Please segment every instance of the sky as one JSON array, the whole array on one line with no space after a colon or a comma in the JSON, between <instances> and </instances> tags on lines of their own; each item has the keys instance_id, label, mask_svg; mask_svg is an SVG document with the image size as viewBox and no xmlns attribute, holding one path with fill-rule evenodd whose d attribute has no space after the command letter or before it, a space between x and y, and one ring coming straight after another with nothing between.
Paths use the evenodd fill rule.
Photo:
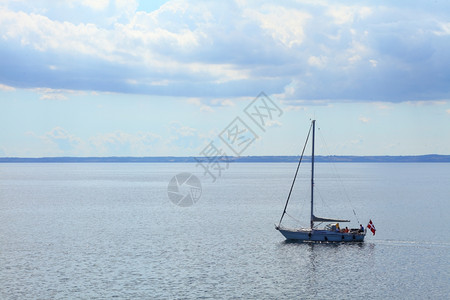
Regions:
<instances>
[{"instance_id":1,"label":"sky","mask_svg":"<svg viewBox=\"0 0 450 300\"><path fill-rule=\"evenodd\" d=\"M450 1L310 1L229 1L43 0L0 0L0 157L92 156L196 156L215 153L230 155L299 155L312 118L318 120L318 155L401 155L450 154Z\"/></svg>"}]
</instances>

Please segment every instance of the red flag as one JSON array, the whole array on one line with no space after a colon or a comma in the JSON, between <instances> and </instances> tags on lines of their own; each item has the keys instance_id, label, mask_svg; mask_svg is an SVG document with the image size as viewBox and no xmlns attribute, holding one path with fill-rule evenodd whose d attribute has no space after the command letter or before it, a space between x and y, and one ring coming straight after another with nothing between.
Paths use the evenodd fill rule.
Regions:
<instances>
[{"instance_id":1,"label":"red flag","mask_svg":"<svg viewBox=\"0 0 450 300\"><path fill-rule=\"evenodd\" d=\"M376 229L373 223L372 224L372 220L370 220L367 226L367 228L371 230L373 234L374 235L375 235Z\"/></svg>"}]
</instances>

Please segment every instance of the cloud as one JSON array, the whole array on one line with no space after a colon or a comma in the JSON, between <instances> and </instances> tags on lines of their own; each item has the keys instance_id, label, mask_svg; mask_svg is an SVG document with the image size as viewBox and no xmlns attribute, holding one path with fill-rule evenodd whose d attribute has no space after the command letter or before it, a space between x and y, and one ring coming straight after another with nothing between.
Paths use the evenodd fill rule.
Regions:
<instances>
[{"instance_id":1,"label":"cloud","mask_svg":"<svg viewBox=\"0 0 450 300\"><path fill-rule=\"evenodd\" d=\"M440 28L437 30L436 30L432 32L438 36L445 36L450 35L450 22L446 22L444 23L440 23L439 26Z\"/></svg>"},{"instance_id":2,"label":"cloud","mask_svg":"<svg viewBox=\"0 0 450 300\"><path fill-rule=\"evenodd\" d=\"M227 106L231 107L235 106L235 103L229 99L225 99L225 100L220 101L220 105L223 106Z\"/></svg>"},{"instance_id":3,"label":"cloud","mask_svg":"<svg viewBox=\"0 0 450 300\"><path fill-rule=\"evenodd\" d=\"M202 100L198 98L191 98L186 101L190 104L192 104L199 107L201 112L211 113L215 111L210 105L207 105L203 104Z\"/></svg>"},{"instance_id":4,"label":"cloud","mask_svg":"<svg viewBox=\"0 0 450 300\"><path fill-rule=\"evenodd\" d=\"M38 136L43 142L51 147L51 152L60 155L73 155L78 153L77 148L82 144L82 140L78 137L66 131L64 128L57 126L42 136ZM27 135L36 136L34 133L31 132Z\"/></svg>"},{"instance_id":5,"label":"cloud","mask_svg":"<svg viewBox=\"0 0 450 300\"><path fill-rule=\"evenodd\" d=\"M7 85L1 84L0 85L0 90L5 91L14 91L17 90L13 87Z\"/></svg>"},{"instance_id":6,"label":"cloud","mask_svg":"<svg viewBox=\"0 0 450 300\"><path fill-rule=\"evenodd\" d=\"M171 0L153 12L138 11L137 1L112 0L92 1L42 1L1 2L0 12L0 85L16 88L46 88L56 90L74 90L191 97L204 100L218 98L251 97L263 90L268 94L277 94L285 101L367 101L390 102L449 99L450 59L447 54L450 43L449 6L443 3L409 5L393 3L382 5L364 2L351 6L329 1L306 1L275 3L254 1L215 2ZM203 111L212 110L214 105L204 103Z\"/></svg>"},{"instance_id":7,"label":"cloud","mask_svg":"<svg viewBox=\"0 0 450 300\"><path fill-rule=\"evenodd\" d=\"M94 0L96 1L88 0L83 0L82 3L82 5L89 7L94 10L102 10L106 9L109 5L109 0Z\"/></svg>"},{"instance_id":8,"label":"cloud","mask_svg":"<svg viewBox=\"0 0 450 300\"><path fill-rule=\"evenodd\" d=\"M357 119L361 122L364 123L368 123L370 122L370 118L362 116L361 116Z\"/></svg>"},{"instance_id":9,"label":"cloud","mask_svg":"<svg viewBox=\"0 0 450 300\"><path fill-rule=\"evenodd\" d=\"M355 21L355 19L363 19L367 17L372 13L372 9L370 7L356 6L346 6L342 5L340 6L330 6L326 12L326 14L330 16L334 19L334 23L338 25L349 24L353 24Z\"/></svg>"},{"instance_id":10,"label":"cloud","mask_svg":"<svg viewBox=\"0 0 450 300\"><path fill-rule=\"evenodd\" d=\"M159 144L162 139L160 135L149 132L128 133L120 131L119 131L96 135L89 138L88 142L92 152L97 153L104 156L108 156L112 155L117 156L151 156L155 153L155 149L159 149Z\"/></svg>"},{"instance_id":11,"label":"cloud","mask_svg":"<svg viewBox=\"0 0 450 300\"><path fill-rule=\"evenodd\" d=\"M415 101L410 101L406 102L406 104L416 106L421 106L442 105L447 105L449 102L445 100L436 100L422 101L419 100Z\"/></svg>"},{"instance_id":12,"label":"cloud","mask_svg":"<svg viewBox=\"0 0 450 300\"><path fill-rule=\"evenodd\" d=\"M369 61L373 67L376 67L378 65L378 61L374 60L375 59L370 59Z\"/></svg>"},{"instance_id":13,"label":"cloud","mask_svg":"<svg viewBox=\"0 0 450 300\"><path fill-rule=\"evenodd\" d=\"M285 105L284 111L288 112L289 111L305 111L308 109L304 106L294 105Z\"/></svg>"},{"instance_id":14,"label":"cloud","mask_svg":"<svg viewBox=\"0 0 450 300\"><path fill-rule=\"evenodd\" d=\"M209 138L206 136L201 134L197 129L184 125L177 121L175 122L171 122L169 129L169 134L168 138L166 142L166 146L170 148L182 149L183 151L187 151L190 153L193 151L199 151L199 147L203 145L203 143Z\"/></svg>"},{"instance_id":15,"label":"cloud","mask_svg":"<svg viewBox=\"0 0 450 300\"><path fill-rule=\"evenodd\" d=\"M304 25L311 17L311 15L300 10L295 10L277 5L267 5L262 5L262 9L258 10L250 8L245 9L244 13L247 17L255 19L259 24L261 29L271 36L274 41L278 41L284 46L290 48L301 45L305 38ZM279 22L281 18L284 22Z\"/></svg>"},{"instance_id":16,"label":"cloud","mask_svg":"<svg viewBox=\"0 0 450 300\"><path fill-rule=\"evenodd\" d=\"M192 104L200 107L200 111L210 113L217 111L213 108L217 108L219 109L227 107L234 107L236 103L229 99L218 98L210 99L190 98L186 101L190 104Z\"/></svg>"},{"instance_id":17,"label":"cloud","mask_svg":"<svg viewBox=\"0 0 450 300\"><path fill-rule=\"evenodd\" d=\"M282 125L282 123L276 120L270 120L268 121L267 121L265 125L267 126L265 127L281 127Z\"/></svg>"},{"instance_id":18,"label":"cloud","mask_svg":"<svg viewBox=\"0 0 450 300\"><path fill-rule=\"evenodd\" d=\"M44 15L53 20L75 24L86 23L95 23L102 26L108 27L119 21L123 22L135 13L139 3L135 0L60 0L56 2L52 0L20 1L12 1L3 1L3 6L15 11L21 11L38 15Z\"/></svg>"},{"instance_id":19,"label":"cloud","mask_svg":"<svg viewBox=\"0 0 450 300\"><path fill-rule=\"evenodd\" d=\"M308 58L308 64L312 66L315 66L319 68L324 68L326 65L328 58L324 56L316 57L318 56L312 56Z\"/></svg>"},{"instance_id":20,"label":"cloud","mask_svg":"<svg viewBox=\"0 0 450 300\"><path fill-rule=\"evenodd\" d=\"M158 134L153 132L148 131L128 132L120 130L100 133L93 133L89 135L80 136L69 130L60 126L56 126L44 133L36 133L32 131L26 132L28 148L24 147L14 149L8 147L8 151L0 147L7 154L13 153L14 156L97 156L166 156L172 153L177 153L182 156L197 155L201 152L208 143L218 138L219 131L215 129L201 131L180 122L176 121L169 123L166 129ZM273 124L274 127L280 124Z\"/></svg>"},{"instance_id":21,"label":"cloud","mask_svg":"<svg viewBox=\"0 0 450 300\"><path fill-rule=\"evenodd\" d=\"M172 132L176 133L176 135L184 137L191 137L196 135L197 130L193 128L186 126L183 125L179 122L172 122L170 128Z\"/></svg>"},{"instance_id":22,"label":"cloud","mask_svg":"<svg viewBox=\"0 0 450 300\"><path fill-rule=\"evenodd\" d=\"M200 108L201 111L204 112L210 113L214 112L214 109L210 106L204 105L203 104Z\"/></svg>"},{"instance_id":23,"label":"cloud","mask_svg":"<svg viewBox=\"0 0 450 300\"><path fill-rule=\"evenodd\" d=\"M37 88L33 90L41 95L40 100L66 100L69 98L64 94L69 92L73 93L73 91L69 91L57 90L49 88Z\"/></svg>"},{"instance_id":24,"label":"cloud","mask_svg":"<svg viewBox=\"0 0 450 300\"><path fill-rule=\"evenodd\" d=\"M377 109L382 110L386 110L393 109L392 105L389 104L384 102L372 102L372 105L376 107Z\"/></svg>"},{"instance_id":25,"label":"cloud","mask_svg":"<svg viewBox=\"0 0 450 300\"><path fill-rule=\"evenodd\" d=\"M145 156L164 155L164 141L160 135L150 132L141 132L131 133L120 131L110 132L98 134L83 138L79 137L60 126L56 126L49 131L41 135L30 131L26 133L27 136L32 137L34 141L38 141L41 143L35 143L34 153L41 153L46 156ZM22 149L19 153L25 153Z\"/></svg>"}]
</instances>

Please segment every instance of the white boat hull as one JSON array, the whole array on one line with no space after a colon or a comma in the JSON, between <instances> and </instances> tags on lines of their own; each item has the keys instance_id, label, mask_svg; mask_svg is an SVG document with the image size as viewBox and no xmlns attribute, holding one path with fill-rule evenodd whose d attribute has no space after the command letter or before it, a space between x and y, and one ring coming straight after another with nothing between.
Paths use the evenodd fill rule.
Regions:
<instances>
[{"instance_id":1,"label":"white boat hull","mask_svg":"<svg viewBox=\"0 0 450 300\"><path fill-rule=\"evenodd\" d=\"M281 228L277 227L276 229L288 240L302 241L307 242L364 242L365 233L346 233L338 232L322 229L293 229Z\"/></svg>"}]
</instances>

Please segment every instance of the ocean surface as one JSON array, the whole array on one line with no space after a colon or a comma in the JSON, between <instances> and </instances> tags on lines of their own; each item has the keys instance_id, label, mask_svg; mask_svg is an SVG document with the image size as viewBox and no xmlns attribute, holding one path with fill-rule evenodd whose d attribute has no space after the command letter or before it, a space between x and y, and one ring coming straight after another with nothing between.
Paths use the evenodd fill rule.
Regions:
<instances>
[{"instance_id":1,"label":"ocean surface","mask_svg":"<svg viewBox=\"0 0 450 300\"><path fill-rule=\"evenodd\" d=\"M295 163L235 163L222 170L215 180L196 164L172 163L62 163L0 164L0 299L335 299L450 299L450 164L404 163L360 163L317 164L315 188L315 211L317 216L351 218L350 227L366 226L370 218L377 228L376 236L368 232L365 243L349 244L315 244L286 242L283 237L273 226L279 222L296 167ZM299 175L283 224L296 226L309 224L309 172L307 163ZM201 196L191 207L179 207L168 198L168 184L174 176L184 172L194 174L201 182ZM180 193L187 193L190 189L180 189Z\"/></svg>"}]
</instances>

